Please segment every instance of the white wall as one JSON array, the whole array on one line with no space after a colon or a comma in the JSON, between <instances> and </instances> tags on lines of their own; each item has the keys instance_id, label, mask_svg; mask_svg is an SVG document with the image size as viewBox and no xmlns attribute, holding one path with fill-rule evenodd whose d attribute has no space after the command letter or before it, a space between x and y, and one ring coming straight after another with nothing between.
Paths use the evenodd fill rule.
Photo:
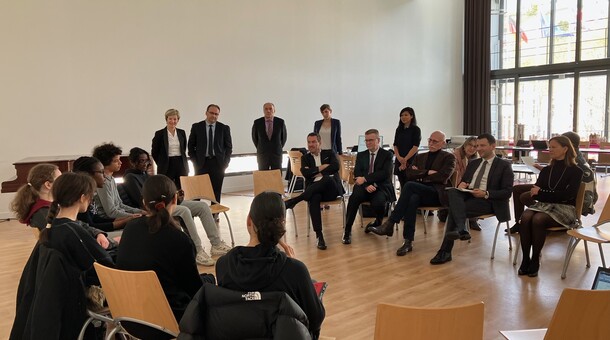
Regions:
<instances>
[{"instance_id":1,"label":"white wall","mask_svg":"<svg viewBox=\"0 0 610 340\"><path fill-rule=\"evenodd\" d=\"M450 134L462 134L462 46L463 2L452 0L226 0L163 1L159 0L101 1L62 0L48 1L0 1L0 79L0 113L3 119L0 128L0 181L14 177L13 162L31 156L88 154L94 145L111 140L127 150L134 146L149 147L154 131L164 126L163 113L169 108L177 108L182 114L180 126L188 131L191 124L202 119L206 104L216 103L221 106L221 121L231 125L235 152L254 152L250 134L252 120L262 115L262 104L267 101L275 102L278 116L286 120L289 134L288 147L304 145L305 135L320 116L318 108L324 102L332 105L335 118L342 120L344 145L356 144L356 137L369 127L378 128L390 143L402 107L413 106L424 135L438 128ZM12 193L0 195L0 215L7 213Z\"/></svg>"}]
</instances>

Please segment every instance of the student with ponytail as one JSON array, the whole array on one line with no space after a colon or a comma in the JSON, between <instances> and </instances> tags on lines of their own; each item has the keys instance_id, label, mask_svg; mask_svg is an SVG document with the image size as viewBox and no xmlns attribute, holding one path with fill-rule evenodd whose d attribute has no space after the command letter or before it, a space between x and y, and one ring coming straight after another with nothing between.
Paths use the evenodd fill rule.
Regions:
<instances>
[{"instance_id":1,"label":"student with ponytail","mask_svg":"<svg viewBox=\"0 0 610 340\"><path fill-rule=\"evenodd\" d=\"M61 172L56 165L46 163L42 163L33 167L29 172L27 179L28 183L22 186L17 192L15 197L11 203L11 209L16 215L20 222L29 226L42 230L47 225L47 214L52 201L51 189L55 179L61 175Z\"/></svg>"},{"instance_id":2,"label":"student with ponytail","mask_svg":"<svg viewBox=\"0 0 610 340\"><path fill-rule=\"evenodd\" d=\"M310 275L305 264L293 257L292 249L280 240L286 232L285 223L285 205L280 195L273 192L263 192L253 199L247 219L247 229L250 236L250 242L245 246L239 246L234 248L225 255L218 259L216 266L218 285L232 290L269 292L280 291L287 293L301 308L307 316L309 323L309 331L314 339L318 338L322 322L325 316L325 310L314 289ZM287 254L278 249L278 244L288 252Z\"/></svg>"},{"instance_id":3,"label":"student with ponytail","mask_svg":"<svg viewBox=\"0 0 610 340\"><path fill-rule=\"evenodd\" d=\"M215 283L214 276L206 274L200 277L195 259L196 253L195 246L189 237L183 232L172 216L177 203L177 190L173 181L164 175L155 175L148 178L144 183L142 190L142 195L148 215L131 221L126 226L122 236L117 259L117 267L121 269L138 271L147 270L154 270L157 275L176 318L179 321L191 299L202 285L202 277L207 282Z\"/></svg>"}]
</instances>

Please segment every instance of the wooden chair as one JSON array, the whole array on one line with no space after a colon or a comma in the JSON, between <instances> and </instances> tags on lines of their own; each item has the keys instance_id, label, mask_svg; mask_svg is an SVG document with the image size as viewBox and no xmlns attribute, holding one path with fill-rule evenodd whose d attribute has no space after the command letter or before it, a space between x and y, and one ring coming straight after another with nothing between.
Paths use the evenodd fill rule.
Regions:
<instances>
[{"instance_id":1,"label":"wooden chair","mask_svg":"<svg viewBox=\"0 0 610 340\"><path fill-rule=\"evenodd\" d=\"M439 339L468 340L483 339L484 307L483 301L475 304L456 307L431 308L408 307L381 303L377 306L377 310L374 340L400 340L407 339L418 340Z\"/></svg>"},{"instance_id":2,"label":"wooden chair","mask_svg":"<svg viewBox=\"0 0 610 340\"><path fill-rule=\"evenodd\" d=\"M181 176L180 179L182 188L185 194L184 200L203 199L211 202L210 209L213 214L223 213L228 224L231 240L232 247L235 246L231 223L226 212L231 209L228 207L220 204L216 201L215 196L209 175L204 173L203 175L189 176Z\"/></svg>"},{"instance_id":3,"label":"wooden chair","mask_svg":"<svg viewBox=\"0 0 610 340\"><path fill-rule=\"evenodd\" d=\"M610 194L598 219L598 223L588 228L571 229L567 231L567 234L571 236L567 249L561 278L566 278L567 268L574 251L580 240L584 241L586 260L586 268L590 268L590 260L587 242L597 243L603 267L606 267L605 259L602 247L602 244L610 244L610 241L599 233L598 227L603 224L610 223Z\"/></svg>"},{"instance_id":4,"label":"wooden chair","mask_svg":"<svg viewBox=\"0 0 610 340\"><path fill-rule=\"evenodd\" d=\"M354 183L353 168L354 170L356 155L339 155L340 169L339 173L346 192L346 195L349 196L351 192L351 188Z\"/></svg>"},{"instance_id":5,"label":"wooden chair","mask_svg":"<svg viewBox=\"0 0 610 340\"><path fill-rule=\"evenodd\" d=\"M304 155L299 151L289 151L288 153L290 162L290 166L292 174L292 177L288 187L288 195L292 195L294 191L298 178L305 180L304 176L302 175L301 168L301 157Z\"/></svg>"},{"instance_id":6,"label":"wooden chair","mask_svg":"<svg viewBox=\"0 0 610 340\"><path fill-rule=\"evenodd\" d=\"M179 332L178 324L176 320L155 272L151 271L124 271L106 267L96 262L94 266L106 297L110 311L117 327L108 335L107 339L113 339L116 332L124 331L133 336L143 339L172 339L177 337Z\"/></svg>"},{"instance_id":7,"label":"wooden chair","mask_svg":"<svg viewBox=\"0 0 610 340\"><path fill-rule=\"evenodd\" d=\"M576 218L581 225L581 218L583 207L585 191L586 186L585 183L581 183L577 195L575 205L575 212ZM518 256L520 252L520 246L517 245L513 260L513 265L516 265L517 263ZM552 227L546 229L549 231L562 231L566 229L563 227ZM564 268L562 272L562 278L565 278L565 272L567 269L567 265L565 260L564 263ZM570 249L572 240L570 240L567 247Z\"/></svg>"},{"instance_id":8,"label":"wooden chair","mask_svg":"<svg viewBox=\"0 0 610 340\"><path fill-rule=\"evenodd\" d=\"M499 332L508 340L542 339L550 340L559 339L578 339L597 340L608 339L610 331L610 290L585 290L569 288L565 288L560 297L549 325L548 329L543 329L512 331L503 331Z\"/></svg>"},{"instance_id":9,"label":"wooden chair","mask_svg":"<svg viewBox=\"0 0 610 340\"><path fill-rule=\"evenodd\" d=\"M284 201L290 198L285 195L283 181L281 175L281 170L276 169L274 170L265 170L253 171L253 182L254 194L255 196L265 191L270 191L275 192L283 196ZM294 212L291 208L292 211L294 228L295 232L295 237L298 237L298 231L296 217Z\"/></svg>"}]
</instances>

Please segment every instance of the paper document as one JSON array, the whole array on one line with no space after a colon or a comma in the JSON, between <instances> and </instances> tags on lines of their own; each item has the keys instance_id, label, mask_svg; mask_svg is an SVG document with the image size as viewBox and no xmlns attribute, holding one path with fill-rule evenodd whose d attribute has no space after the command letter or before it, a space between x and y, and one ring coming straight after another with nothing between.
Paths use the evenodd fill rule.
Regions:
<instances>
[{"instance_id":1,"label":"paper document","mask_svg":"<svg viewBox=\"0 0 610 340\"><path fill-rule=\"evenodd\" d=\"M473 192L473 190L472 189L464 188L450 187L446 187L445 190L449 190L453 189L464 192Z\"/></svg>"},{"instance_id":2,"label":"paper document","mask_svg":"<svg viewBox=\"0 0 610 340\"><path fill-rule=\"evenodd\" d=\"M534 166L535 162L533 158L530 156L522 156L521 158L523 162L527 167L530 170L535 174L539 174L540 172L541 171Z\"/></svg>"}]
</instances>

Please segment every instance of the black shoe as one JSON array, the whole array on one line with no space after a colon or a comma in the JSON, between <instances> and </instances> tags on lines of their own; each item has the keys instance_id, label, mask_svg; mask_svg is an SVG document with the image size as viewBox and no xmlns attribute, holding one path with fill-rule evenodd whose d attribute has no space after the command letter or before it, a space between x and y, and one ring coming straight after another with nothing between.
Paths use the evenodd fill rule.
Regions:
<instances>
[{"instance_id":1,"label":"black shoe","mask_svg":"<svg viewBox=\"0 0 610 340\"><path fill-rule=\"evenodd\" d=\"M376 220L367 224L364 229L364 232L367 234L371 232L373 228L377 227L380 225L376 223Z\"/></svg>"},{"instance_id":2,"label":"black shoe","mask_svg":"<svg viewBox=\"0 0 610 340\"><path fill-rule=\"evenodd\" d=\"M292 209L296 206L297 202L295 200L291 199L284 201L285 205L285 208L288 209Z\"/></svg>"},{"instance_id":3,"label":"black shoe","mask_svg":"<svg viewBox=\"0 0 610 340\"><path fill-rule=\"evenodd\" d=\"M447 233L446 236L449 240L461 240L465 241L471 239L471 235L466 231L465 230L461 231L452 231Z\"/></svg>"},{"instance_id":4,"label":"black shoe","mask_svg":"<svg viewBox=\"0 0 610 340\"><path fill-rule=\"evenodd\" d=\"M352 244L351 243L351 233L347 233L346 235L345 232L342 238L342 243L346 245Z\"/></svg>"},{"instance_id":5,"label":"black shoe","mask_svg":"<svg viewBox=\"0 0 610 340\"><path fill-rule=\"evenodd\" d=\"M388 219L381 225L377 227L370 228L370 232L371 231L377 235L383 236L385 235L390 237L393 236L394 229L395 223Z\"/></svg>"},{"instance_id":6,"label":"black shoe","mask_svg":"<svg viewBox=\"0 0 610 340\"><path fill-rule=\"evenodd\" d=\"M448 209L442 209L438 211L437 216L440 222L446 222L448 215Z\"/></svg>"},{"instance_id":7,"label":"black shoe","mask_svg":"<svg viewBox=\"0 0 610 340\"><path fill-rule=\"evenodd\" d=\"M397 248L396 255L399 256L403 256L407 254L405 253L411 252L413 248L411 240L405 240L402 246L398 249Z\"/></svg>"},{"instance_id":8,"label":"black shoe","mask_svg":"<svg viewBox=\"0 0 610 340\"><path fill-rule=\"evenodd\" d=\"M540 268L539 262L535 261L532 261L529 266L527 275L530 277L536 277L538 276L539 266Z\"/></svg>"},{"instance_id":9,"label":"black shoe","mask_svg":"<svg viewBox=\"0 0 610 340\"><path fill-rule=\"evenodd\" d=\"M317 248L321 250L326 250L327 248L325 241L322 234L320 233L317 237Z\"/></svg>"},{"instance_id":10,"label":"black shoe","mask_svg":"<svg viewBox=\"0 0 610 340\"><path fill-rule=\"evenodd\" d=\"M523 260L518 270L518 275L521 276L527 275L529 274L529 270L530 262L525 260Z\"/></svg>"},{"instance_id":11,"label":"black shoe","mask_svg":"<svg viewBox=\"0 0 610 340\"><path fill-rule=\"evenodd\" d=\"M459 232L459 239L463 241L466 241L471 239L471 236L468 231L464 230Z\"/></svg>"},{"instance_id":12,"label":"black shoe","mask_svg":"<svg viewBox=\"0 0 610 340\"><path fill-rule=\"evenodd\" d=\"M519 233L520 228L520 224L519 223L515 223L510 229L510 233L513 234ZM508 229L505 229L504 232L507 233L508 233Z\"/></svg>"},{"instance_id":13,"label":"black shoe","mask_svg":"<svg viewBox=\"0 0 610 340\"><path fill-rule=\"evenodd\" d=\"M443 264L452 260L451 253L440 250L430 261L431 264L436 265Z\"/></svg>"},{"instance_id":14,"label":"black shoe","mask_svg":"<svg viewBox=\"0 0 610 340\"><path fill-rule=\"evenodd\" d=\"M477 220L475 219L471 220L469 220L469 228L472 230L481 231L481 227Z\"/></svg>"}]
</instances>

